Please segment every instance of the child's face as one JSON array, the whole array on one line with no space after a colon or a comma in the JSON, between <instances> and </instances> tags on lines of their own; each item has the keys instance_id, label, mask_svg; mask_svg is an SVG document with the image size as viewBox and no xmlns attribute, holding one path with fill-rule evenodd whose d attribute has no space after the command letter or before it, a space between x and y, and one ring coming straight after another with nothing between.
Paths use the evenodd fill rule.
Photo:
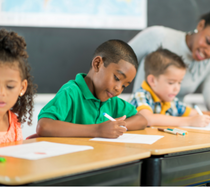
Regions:
<instances>
[{"instance_id":1,"label":"child's face","mask_svg":"<svg viewBox=\"0 0 210 187\"><path fill-rule=\"evenodd\" d=\"M17 63L14 63L14 65L10 65L0 64L0 115L3 115L14 106L19 96L24 94L26 90L27 86L27 82L26 80L22 81Z\"/></svg>"},{"instance_id":2,"label":"child's face","mask_svg":"<svg viewBox=\"0 0 210 187\"><path fill-rule=\"evenodd\" d=\"M186 72L186 70L185 69L181 69L174 66L169 66L165 72L165 73L158 76L159 77L154 77L154 82L150 85L153 90L162 102L169 102L173 100L176 96L179 93L182 79L183 79Z\"/></svg>"},{"instance_id":3,"label":"child's face","mask_svg":"<svg viewBox=\"0 0 210 187\"><path fill-rule=\"evenodd\" d=\"M192 55L195 60L199 61L210 58L210 26L206 26L205 28L205 20L204 22L200 21L197 27L198 33L196 33L192 42L192 46L191 51L192 49Z\"/></svg>"},{"instance_id":4,"label":"child's face","mask_svg":"<svg viewBox=\"0 0 210 187\"><path fill-rule=\"evenodd\" d=\"M94 90L94 96L103 102L107 100L112 97L120 95L124 89L126 87L131 83L134 78L136 74L136 70L134 65L130 63L123 60L120 60L117 64L115 63L110 63L106 68L104 65L103 60L100 64L97 71L96 71L95 67L93 67L95 72L95 74L93 78L93 83L95 88Z\"/></svg>"}]
</instances>

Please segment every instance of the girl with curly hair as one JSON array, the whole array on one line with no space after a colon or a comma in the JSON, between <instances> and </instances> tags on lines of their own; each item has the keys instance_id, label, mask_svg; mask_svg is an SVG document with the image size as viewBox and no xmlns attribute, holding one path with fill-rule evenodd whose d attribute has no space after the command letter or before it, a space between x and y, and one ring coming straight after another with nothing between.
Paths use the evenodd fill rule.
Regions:
<instances>
[{"instance_id":1,"label":"girl with curly hair","mask_svg":"<svg viewBox=\"0 0 210 187\"><path fill-rule=\"evenodd\" d=\"M32 77L30 74L30 67L27 61L28 55L26 51L26 43L24 39L14 32L9 32L2 28L0 31L0 144L5 143L23 140L21 128L21 123L28 121L28 125L32 124L33 101L33 97L36 90L35 86L32 81Z\"/></svg>"}]
</instances>

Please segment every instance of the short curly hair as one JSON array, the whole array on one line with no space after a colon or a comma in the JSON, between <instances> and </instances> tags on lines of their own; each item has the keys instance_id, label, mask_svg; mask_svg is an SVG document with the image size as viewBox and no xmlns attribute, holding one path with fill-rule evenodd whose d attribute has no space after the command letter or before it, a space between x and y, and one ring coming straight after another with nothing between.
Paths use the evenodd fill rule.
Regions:
<instances>
[{"instance_id":1,"label":"short curly hair","mask_svg":"<svg viewBox=\"0 0 210 187\"><path fill-rule=\"evenodd\" d=\"M152 74L153 75L156 77L157 77L162 74L164 74L168 67L173 65L174 66L180 69L187 69L187 65L184 62L181 56L179 56L176 54L172 52L167 49L162 48L162 46L160 46L157 50L151 53L146 56L144 64L145 76L145 80L147 80L148 75Z\"/></svg>"},{"instance_id":2,"label":"short curly hair","mask_svg":"<svg viewBox=\"0 0 210 187\"><path fill-rule=\"evenodd\" d=\"M117 63L121 60L127 61L128 62L134 65L136 70L138 69L138 61L135 53L129 44L121 40L113 39L105 42L98 46L94 53L93 58L94 58L97 56L101 56L104 62L104 66L106 67L111 63Z\"/></svg>"},{"instance_id":3,"label":"short curly hair","mask_svg":"<svg viewBox=\"0 0 210 187\"><path fill-rule=\"evenodd\" d=\"M33 98L36 91L36 87L37 87L33 82L33 78L30 74L31 67L30 66L27 60L28 56L27 52L26 51L26 43L23 37L20 36L16 33L12 31L10 32L4 29L0 29L0 65L3 64L7 64L12 66L16 63L18 63L18 66L20 71L21 79L23 80L27 80L28 84L27 89L25 93L22 97L19 97L17 101L13 107L12 106L11 111L17 114L18 122L23 123L27 121L27 115L29 115L28 118L28 125L31 125L32 123L33 106L34 106Z\"/></svg>"}]
</instances>

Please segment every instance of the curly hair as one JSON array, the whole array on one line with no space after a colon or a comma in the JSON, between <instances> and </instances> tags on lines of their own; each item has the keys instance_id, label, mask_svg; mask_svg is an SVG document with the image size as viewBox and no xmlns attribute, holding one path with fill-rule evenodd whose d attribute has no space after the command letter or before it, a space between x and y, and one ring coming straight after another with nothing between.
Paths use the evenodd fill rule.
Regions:
<instances>
[{"instance_id":1,"label":"curly hair","mask_svg":"<svg viewBox=\"0 0 210 187\"><path fill-rule=\"evenodd\" d=\"M34 104L33 98L36 91L36 87L37 87L33 82L33 78L30 74L31 67L30 66L27 60L28 56L27 52L26 51L26 43L24 39L16 33L11 31L11 32L8 31L4 29L0 29L0 64L4 64L13 65L17 62L19 68L22 81L27 79L28 84L27 89L24 95L18 98L17 102L15 104L11 109L11 111L17 114L18 122L23 123L27 121L27 115L29 115L28 118L28 125L31 125L32 123L33 108Z\"/></svg>"}]
</instances>

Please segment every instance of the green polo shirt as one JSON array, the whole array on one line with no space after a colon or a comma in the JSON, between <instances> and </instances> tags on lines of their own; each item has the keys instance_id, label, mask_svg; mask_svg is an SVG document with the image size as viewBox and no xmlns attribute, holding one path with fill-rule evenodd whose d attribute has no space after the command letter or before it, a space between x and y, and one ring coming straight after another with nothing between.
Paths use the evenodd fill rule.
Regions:
<instances>
[{"instance_id":1,"label":"green polo shirt","mask_svg":"<svg viewBox=\"0 0 210 187\"><path fill-rule=\"evenodd\" d=\"M79 124L96 124L104 122L108 120L107 118L103 116L104 112L108 114L114 118L122 117L124 115L128 117L134 116L137 112L134 106L127 102L117 97L111 98L104 102L101 102L99 99L95 98L89 89L84 79L87 74L77 74L75 80L71 80L62 86L61 88L53 99L43 107L38 116L38 120L42 118L46 118Z\"/></svg>"}]
</instances>

